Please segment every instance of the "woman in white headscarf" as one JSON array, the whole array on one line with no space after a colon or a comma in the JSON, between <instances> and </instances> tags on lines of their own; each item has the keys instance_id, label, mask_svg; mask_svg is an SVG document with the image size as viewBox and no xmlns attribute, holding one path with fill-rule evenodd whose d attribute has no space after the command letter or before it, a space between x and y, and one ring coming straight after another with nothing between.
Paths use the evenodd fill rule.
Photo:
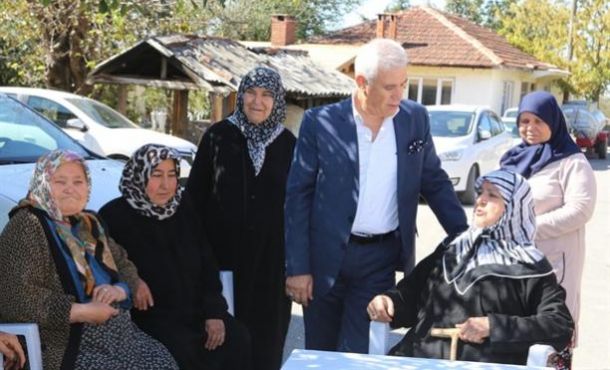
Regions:
<instances>
[{"instance_id":1,"label":"woman in white headscarf","mask_svg":"<svg viewBox=\"0 0 610 370\"><path fill-rule=\"evenodd\" d=\"M458 360L526 365L529 346L536 344L549 344L561 351L570 340L574 324L565 303L565 290L557 283L552 267L533 242L536 227L530 188L525 179L517 174L501 170L492 172L478 179L477 186L478 196L475 205L473 226L452 241L441 244L432 254L420 262L412 273L391 290L374 298L367 309L372 320L390 322L392 327L411 327L401 342L391 350L390 354L414 357L449 358L450 340L431 336L431 328L458 328L461 341L457 355Z\"/></svg>"},{"instance_id":2,"label":"woman in white headscarf","mask_svg":"<svg viewBox=\"0 0 610 370\"><path fill-rule=\"evenodd\" d=\"M290 302L285 294L284 213L285 187L296 138L283 125L286 114L285 92L279 74L268 67L256 67L244 76L239 86L236 109L231 116L208 129L202 138L186 189L191 198L200 217L221 270L229 270L234 272L235 317L247 326L252 337L253 349L253 370L277 370L281 366L283 347L290 317Z\"/></svg>"}]
</instances>

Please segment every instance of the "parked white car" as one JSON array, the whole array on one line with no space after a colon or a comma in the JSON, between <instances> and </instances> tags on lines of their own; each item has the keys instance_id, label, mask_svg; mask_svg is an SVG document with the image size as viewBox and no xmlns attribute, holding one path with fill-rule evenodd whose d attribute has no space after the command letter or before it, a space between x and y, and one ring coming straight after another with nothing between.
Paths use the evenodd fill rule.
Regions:
<instances>
[{"instance_id":1,"label":"parked white car","mask_svg":"<svg viewBox=\"0 0 610 370\"><path fill-rule=\"evenodd\" d=\"M510 133L513 138L513 146L519 145L522 141L518 131L518 126L516 121L518 114L518 108L516 107L506 109L501 119L505 126L507 131Z\"/></svg>"},{"instance_id":2,"label":"parked white car","mask_svg":"<svg viewBox=\"0 0 610 370\"><path fill-rule=\"evenodd\" d=\"M197 149L193 143L180 138L140 127L118 112L104 104L97 101L74 94L55 90L18 87L0 87L0 91L12 97L29 106L54 122L72 137L88 149L100 155L115 159L126 160L141 146L150 143L163 144L174 148L179 151L182 158L181 163L181 177L187 177Z\"/></svg>"},{"instance_id":3,"label":"parked white car","mask_svg":"<svg viewBox=\"0 0 610 370\"><path fill-rule=\"evenodd\" d=\"M124 164L120 161L106 159L88 151L46 118L20 103L0 93L0 233L8 221L8 212L26 195L36 160L42 155L56 149L67 149L75 152L86 158L91 173L92 183L92 190L87 209L97 210L107 202L112 199L120 196L118 186Z\"/></svg>"},{"instance_id":4,"label":"parked white car","mask_svg":"<svg viewBox=\"0 0 610 370\"><path fill-rule=\"evenodd\" d=\"M476 198L474 186L477 178L481 175L499 167L499 159L512 145L512 139L501 120L491 109L480 106L456 105L427 106L429 112L431 132L437 153L442 161L442 167L448 174L462 202L466 204L473 204Z\"/></svg>"}]
</instances>

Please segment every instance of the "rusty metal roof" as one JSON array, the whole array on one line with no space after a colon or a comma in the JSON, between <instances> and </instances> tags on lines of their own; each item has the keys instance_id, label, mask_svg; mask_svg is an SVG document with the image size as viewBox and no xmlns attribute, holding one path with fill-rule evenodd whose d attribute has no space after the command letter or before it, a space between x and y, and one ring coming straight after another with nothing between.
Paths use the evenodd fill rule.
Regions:
<instances>
[{"instance_id":1,"label":"rusty metal roof","mask_svg":"<svg viewBox=\"0 0 610 370\"><path fill-rule=\"evenodd\" d=\"M153 37L143 41L101 63L89 75L89 82L93 83L98 82L124 84L136 84L174 89L196 89L203 88L221 93L237 90L241 77L254 67L260 65L266 65L278 71L288 94L306 97L324 97L347 96L352 93L354 86L353 80L339 72L322 67L311 60L306 52L265 48L249 49L238 42L228 39L177 34L168 36Z\"/></svg>"}]
</instances>

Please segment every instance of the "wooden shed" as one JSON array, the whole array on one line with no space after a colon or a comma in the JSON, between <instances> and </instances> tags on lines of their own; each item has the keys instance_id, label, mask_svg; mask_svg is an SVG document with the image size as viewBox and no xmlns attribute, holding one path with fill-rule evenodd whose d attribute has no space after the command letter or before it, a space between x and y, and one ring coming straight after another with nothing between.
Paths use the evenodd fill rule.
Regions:
<instances>
[{"instance_id":1,"label":"wooden shed","mask_svg":"<svg viewBox=\"0 0 610 370\"><path fill-rule=\"evenodd\" d=\"M237 90L242 77L255 66L264 65L274 69L281 75L286 92L287 102L303 109L339 100L348 96L352 93L354 86L353 80L337 71L324 68L312 61L305 51L270 48L247 48L238 42L228 39L191 35L175 34L175 35L151 37L116 55L99 64L89 75L88 82L93 84L97 83L120 84L119 110L126 111L126 85L133 85L171 89L174 93L171 121L171 128L174 135L183 136L187 127L188 91L203 89L208 92L212 106L211 121L216 122L224 118L234 109Z\"/></svg>"}]
</instances>

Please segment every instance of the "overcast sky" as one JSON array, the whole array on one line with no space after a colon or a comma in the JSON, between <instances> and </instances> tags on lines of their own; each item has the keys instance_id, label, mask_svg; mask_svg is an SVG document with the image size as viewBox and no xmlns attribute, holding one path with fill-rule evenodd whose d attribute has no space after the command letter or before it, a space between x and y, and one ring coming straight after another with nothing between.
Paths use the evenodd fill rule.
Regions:
<instances>
[{"instance_id":1,"label":"overcast sky","mask_svg":"<svg viewBox=\"0 0 610 370\"><path fill-rule=\"evenodd\" d=\"M379 13L381 13L392 0L364 0L361 6L352 12L346 15L343 20L343 23L339 25L339 29L360 23L362 16L366 17L368 19L373 19ZM410 2L412 6L423 5L429 5L440 9L444 8L445 0L411 0Z\"/></svg>"}]
</instances>

